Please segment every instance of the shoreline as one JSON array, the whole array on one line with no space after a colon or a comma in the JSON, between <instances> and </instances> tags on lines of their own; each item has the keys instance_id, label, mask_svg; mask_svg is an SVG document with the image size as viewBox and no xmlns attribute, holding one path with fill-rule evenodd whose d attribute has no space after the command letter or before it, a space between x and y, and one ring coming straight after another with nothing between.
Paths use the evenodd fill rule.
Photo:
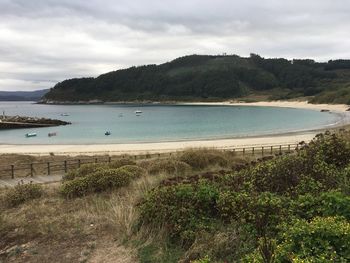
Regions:
<instances>
[{"instance_id":1,"label":"shoreline","mask_svg":"<svg viewBox=\"0 0 350 263\"><path fill-rule=\"evenodd\" d=\"M248 102L231 101L215 102L189 102L177 103L177 105L204 105L211 106L209 105L218 106L245 106L268 107L277 107L286 108L303 109L316 110L320 111L322 110L326 110L337 113L343 113L347 112L350 106L343 104L312 104L305 101L284 101L278 100L276 101L270 101Z\"/></svg>"},{"instance_id":2,"label":"shoreline","mask_svg":"<svg viewBox=\"0 0 350 263\"><path fill-rule=\"evenodd\" d=\"M48 155L53 152L56 155L69 155L73 156L80 155L114 155L131 154L135 155L140 154L155 153L174 152L192 148L207 148L230 149L246 147L283 145L292 144L296 144L302 141L309 141L314 138L314 137L317 132L311 132L292 135L279 135L252 137L246 138L227 139L187 141L167 142L139 143L117 144L107 144L63 145L0 145L0 154L19 154L17 153L32 155Z\"/></svg>"},{"instance_id":3,"label":"shoreline","mask_svg":"<svg viewBox=\"0 0 350 263\"><path fill-rule=\"evenodd\" d=\"M140 154L155 153L174 152L183 150L187 148L208 148L229 149L246 147L296 144L302 141L308 142L313 139L317 133L330 129L340 128L350 123L345 121L346 115L341 120L330 127L325 127L318 129L262 135L256 135L244 137L225 138L173 141L130 143L100 144L62 144L52 145L38 144L34 145L20 144L0 144L0 154L19 154L17 153L32 155L48 155L52 153L56 155L70 155L72 156L84 154L89 155L105 155ZM192 105L235 106L279 107L308 109L313 110L326 110L338 114L345 114L350 106L339 104L310 104L305 101L285 101L255 102L249 103L228 101L226 102L207 102L177 103L173 105Z\"/></svg>"}]
</instances>

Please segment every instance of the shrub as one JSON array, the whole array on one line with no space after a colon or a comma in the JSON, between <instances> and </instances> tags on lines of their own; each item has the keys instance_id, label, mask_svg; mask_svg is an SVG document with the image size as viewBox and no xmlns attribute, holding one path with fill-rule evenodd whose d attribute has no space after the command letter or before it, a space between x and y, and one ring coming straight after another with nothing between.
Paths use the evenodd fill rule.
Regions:
<instances>
[{"instance_id":1,"label":"shrub","mask_svg":"<svg viewBox=\"0 0 350 263\"><path fill-rule=\"evenodd\" d=\"M205 150L189 150L185 152L180 156L180 160L190 165L192 168L197 169L203 169L211 165L218 165L223 167L227 167L229 163L228 159L226 157L224 152L216 150L207 150L203 149Z\"/></svg>"},{"instance_id":2,"label":"shrub","mask_svg":"<svg viewBox=\"0 0 350 263\"><path fill-rule=\"evenodd\" d=\"M136 165L136 162L132 160L129 158L123 158L119 159L110 163L109 165L109 169L110 168L116 169L126 165Z\"/></svg>"},{"instance_id":3,"label":"shrub","mask_svg":"<svg viewBox=\"0 0 350 263\"><path fill-rule=\"evenodd\" d=\"M292 213L297 216L304 219L311 219L317 216L342 216L349 220L350 220L350 196L344 194L340 192L329 192L321 193L318 197L312 194L300 195L297 199L292 202Z\"/></svg>"},{"instance_id":4,"label":"shrub","mask_svg":"<svg viewBox=\"0 0 350 263\"><path fill-rule=\"evenodd\" d=\"M189 173L190 173L191 169L192 169L187 163L180 161L169 159L167 160L158 160L151 163L148 168L148 172L153 175L164 173L172 175L185 175Z\"/></svg>"},{"instance_id":5,"label":"shrub","mask_svg":"<svg viewBox=\"0 0 350 263\"><path fill-rule=\"evenodd\" d=\"M302 155L306 157L311 161L315 160L319 160L323 161L327 164L331 164L337 167L345 167L350 161L350 147L349 143L345 139L340 136L342 135L332 134L327 133L325 134L320 134L315 137L307 146L302 152Z\"/></svg>"},{"instance_id":6,"label":"shrub","mask_svg":"<svg viewBox=\"0 0 350 263\"><path fill-rule=\"evenodd\" d=\"M20 184L22 185L18 185L11 189L7 191L5 196L4 197L4 202L7 207L15 207L27 201L39 198L41 197L43 193L43 189L41 185L37 184Z\"/></svg>"},{"instance_id":7,"label":"shrub","mask_svg":"<svg viewBox=\"0 0 350 263\"><path fill-rule=\"evenodd\" d=\"M125 165L118 169L125 171L130 174L132 178L138 178L146 174L146 170L136 165Z\"/></svg>"},{"instance_id":8,"label":"shrub","mask_svg":"<svg viewBox=\"0 0 350 263\"><path fill-rule=\"evenodd\" d=\"M134 175L121 168L118 169L109 169L99 170L94 173L86 175L85 177L78 177L72 180L64 182L60 190L62 195L68 198L83 196L89 193L97 192L101 192L109 189L122 187L128 185Z\"/></svg>"},{"instance_id":9,"label":"shrub","mask_svg":"<svg viewBox=\"0 0 350 263\"><path fill-rule=\"evenodd\" d=\"M92 164L85 164L83 165L79 168L71 171L65 175L63 177L63 181L73 180L74 178L79 177L83 177L87 175L95 172L99 170L107 168L105 164L98 164L94 163Z\"/></svg>"},{"instance_id":10,"label":"shrub","mask_svg":"<svg viewBox=\"0 0 350 263\"><path fill-rule=\"evenodd\" d=\"M347 262L350 257L350 223L344 219L335 217L317 217L310 221L302 220L298 220L294 222L294 224L286 226L282 236L282 241L278 246L276 253L277 262Z\"/></svg>"},{"instance_id":11,"label":"shrub","mask_svg":"<svg viewBox=\"0 0 350 263\"><path fill-rule=\"evenodd\" d=\"M142 222L155 225L165 225L169 231L171 237L186 244L190 244L194 240L196 233L200 230L209 230L212 226L212 219L217 215L216 205L216 201L218 197L218 191L216 187L205 182L202 182L196 185L185 185L181 184L172 186L165 186L157 188L147 194L140 206L141 218Z\"/></svg>"},{"instance_id":12,"label":"shrub","mask_svg":"<svg viewBox=\"0 0 350 263\"><path fill-rule=\"evenodd\" d=\"M263 236L270 232L274 232L280 221L286 217L288 213L288 207L289 201L286 197L281 197L269 192L266 192L255 195L253 193L241 192L232 192L226 191L220 193L217 203L217 205L220 215L224 220L229 221L233 220L253 225L259 236Z\"/></svg>"}]
</instances>

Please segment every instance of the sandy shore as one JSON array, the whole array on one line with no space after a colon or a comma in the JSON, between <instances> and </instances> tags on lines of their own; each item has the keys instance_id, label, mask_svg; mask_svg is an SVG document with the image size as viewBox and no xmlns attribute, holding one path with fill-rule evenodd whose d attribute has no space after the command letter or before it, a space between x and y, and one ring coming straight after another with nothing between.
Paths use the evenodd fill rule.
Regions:
<instances>
[{"instance_id":1,"label":"sandy shore","mask_svg":"<svg viewBox=\"0 0 350 263\"><path fill-rule=\"evenodd\" d=\"M172 152L179 151L188 148L209 148L230 149L246 147L280 145L295 144L301 141L310 141L314 136L316 132L307 133L290 135L279 135L259 137L228 139L197 141L166 142L152 143L119 144L105 144L83 145L0 145L0 153L16 153L36 155L46 155L53 152L56 155L74 155L85 154L89 155L102 154L109 154L113 155L124 154L144 154L149 153Z\"/></svg>"},{"instance_id":2,"label":"sandy shore","mask_svg":"<svg viewBox=\"0 0 350 263\"><path fill-rule=\"evenodd\" d=\"M306 101L278 101L258 102L254 102L250 103L242 102L227 101L225 102L206 102L182 103L180 104L187 105L210 105L239 106L252 106L275 107L294 108L307 109L320 111L323 110L327 110L340 113L341 112L345 112L350 108L348 105L342 104L311 104Z\"/></svg>"},{"instance_id":3,"label":"sandy shore","mask_svg":"<svg viewBox=\"0 0 350 263\"><path fill-rule=\"evenodd\" d=\"M210 148L229 149L258 146L284 145L291 144L296 144L301 141L310 141L319 131L308 131L304 132L266 136L224 139L189 141L170 142L123 144L103 144L81 145L0 145L0 154L8 154L15 153L37 155L46 155L52 153L56 155L74 155L85 154L89 155L102 154L109 154L113 155L124 154L141 154L150 153L173 152L182 150L188 148L199 148L206 147ZM309 104L304 101L276 101L272 102L240 103L230 102L208 103L180 103L190 105L221 105L260 106L285 107L296 108L300 108L316 110L327 110L338 113L342 113L348 115L346 111L349 107L345 105L315 104Z\"/></svg>"}]
</instances>

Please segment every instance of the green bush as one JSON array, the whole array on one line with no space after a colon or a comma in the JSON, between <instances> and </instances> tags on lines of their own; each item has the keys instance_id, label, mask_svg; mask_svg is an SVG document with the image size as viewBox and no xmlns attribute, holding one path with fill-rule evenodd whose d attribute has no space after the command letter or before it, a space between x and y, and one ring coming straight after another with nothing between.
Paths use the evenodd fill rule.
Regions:
<instances>
[{"instance_id":1,"label":"green bush","mask_svg":"<svg viewBox=\"0 0 350 263\"><path fill-rule=\"evenodd\" d=\"M185 152L180 156L180 160L188 164L194 169L203 169L207 167L213 165L211 166L217 165L222 167L226 167L230 164L224 152L223 151L213 150L209 150L203 149L205 150L189 150Z\"/></svg>"},{"instance_id":2,"label":"green bush","mask_svg":"<svg viewBox=\"0 0 350 263\"><path fill-rule=\"evenodd\" d=\"M63 177L63 181L73 180L74 179L78 177L83 177L87 175L95 172L99 170L107 168L105 164L100 164L94 163L92 164L85 164L83 165L79 168L71 171L65 175Z\"/></svg>"},{"instance_id":3,"label":"green bush","mask_svg":"<svg viewBox=\"0 0 350 263\"><path fill-rule=\"evenodd\" d=\"M119 168L119 169L126 172L131 174L132 178L138 178L146 174L146 170L136 165L125 165Z\"/></svg>"},{"instance_id":4,"label":"green bush","mask_svg":"<svg viewBox=\"0 0 350 263\"><path fill-rule=\"evenodd\" d=\"M97 192L101 192L109 189L122 187L128 185L133 177L133 175L124 169L120 168L118 169L109 169L99 170L91 174L89 174L84 177L78 177L72 180L63 183L60 190L62 195L68 198L83 196L90 193Z\"/></svg>"},{"instance_id":5,"label":"green bush","mask_svg":"<svg viewBox=\"0 0 350 263\"><path fill-rule=\"evenodd\" d=\"M309 222L305 220L298 220L292 224L288 224L283 232L281 243L277 246L276 257L277 262L347 262L350 258L350 223L343 218L331 217L316 217Z\"/></svg>"},{"instance_id":6,"label":"green bush","mask_svg":"<svg viewBox=\"0 0 350 263\"><path fill-rule=\"evenodd\" d=\"M163 173L171 175L185 175L189 173L193 169L188 164L184 162L171 159L166 159L168 160L160 160L154 161L148 166L148 170L149 174L154 175Z\"/></svg>"},{"instance_id":7,"label":"green bush","mask_svg":"<svg viewBox=\"0 0 350 263\"><path fill-rule=\"evenodd\" d=\"M14 187L7 191L4 197L4 202L7 207L15 207L27 201L39 198L41 197L43 193L43 189L41 185L37 184L22 184Z\"/></svg>"},{"instance_id":8,"label":"green bush","mask_svg":"<svg viewBox=\"0 0 350 263\"><path fill-rule=\"evenodd\" d=\"M129 158L123 158L119 159L110 163L109 165L109 169L110 168L116 169L126 165L136 165L136 162L132 160Z\"/></svg>"},{"instance_id":9,"label":"green bush","mask_svg":"<svg viewBox=\"0 0 350 263\"><path fill-rule=\"evenodd\" d=\"M350 196L344 194L340 192L326 192L316 196L312 194L301 195L292 202L292 214L304 219L311 219L317 216L342 216L349 220L350 220Z\"/></svg>"},{"instance_id":10,"label":"green bush","mask_svg":"<svg viewBox=\"0 0 350 263\"><path fill-rule=\"evenodd\" d=\"M219 193L216 187L205 182L202 182L196 185L188 185L182 184L164 187L159 187L148 193L140 206L141 218L142 222L158 226L161 225L165 225L173 239L182 241L186 244L190 244L194 240L196 233L200 230L207 230L211 228L212 224L212 218L216 217L217 212L216 207L216 202Z\"/></svg>"},{"instance_id":11,"label":"green bush","mask_svg":"<svg viewBox=\"0 0 350 263\"><path fill-rule=\"evenodd\" d=\"M217 204L220 216L227 221L237 221L245 224L247 223L253 226L259 236L263 236L270 232L276 232L276 226L280 223L281 219L285 218L288 214L289 199L269 192L266 192L255 195L251 193L243 192L233 192L225 191L220 193Z\"/></svg>"},{"instance_id":12,"label":"green bush","mask_svg":"<svg viewBox=\"0 0 350 263\"><path fill-rule=\"evenodd\" d=\"M348 141L340 135L327 133L325 134L321 134L317 135L315 139L313 139L301 153L304 156L310 161L320 160L325 162L326 164L330 164L339 167L344 167L348 165L350 161L350 146Z\"/></svg>"}]
</instances>

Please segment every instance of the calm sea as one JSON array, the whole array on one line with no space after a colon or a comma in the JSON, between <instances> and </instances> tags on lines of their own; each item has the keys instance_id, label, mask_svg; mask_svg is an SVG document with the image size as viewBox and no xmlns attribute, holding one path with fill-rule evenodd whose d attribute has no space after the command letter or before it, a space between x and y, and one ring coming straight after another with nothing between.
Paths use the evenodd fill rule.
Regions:
<instances>
[{"instance_id":1,"label":"calm sea","mask_svg":"<svg viewBox=\"0 0 350 263\"><path fill-rule=\"evenodd\" d=\"M228 138L244 136L262 135L305 130L319 128L339 122L341 118L340 114L324 113L312 110L266 107L234 106L191 106L147 105L41 105L28 102L0 102L0 112L5 111L5 115L16 115L42 117L72 121L72 125L47 128L8 130L0 131L0 144L83 144L149 142L221 138ZM36 132L38 137L26 138L25 134L31 132ZM48 137L48 132L58 132L56 137ZM105 136L105 131L111 131L111 136ZM139 117L134 112L138 110L142 111ZM60 116L65 113L70 116Z\"/></svg>"}]
</instances>

